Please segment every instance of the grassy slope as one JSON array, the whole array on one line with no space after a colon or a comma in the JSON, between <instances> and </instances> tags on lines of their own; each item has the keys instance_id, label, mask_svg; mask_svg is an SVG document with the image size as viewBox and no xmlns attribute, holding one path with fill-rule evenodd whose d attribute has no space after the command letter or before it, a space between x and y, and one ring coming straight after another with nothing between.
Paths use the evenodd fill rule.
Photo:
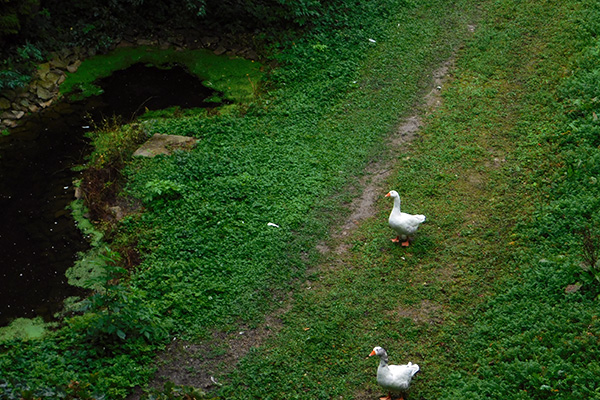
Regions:
<instances>
[{"instance_id":1,"label":"grassy slope","mask_svg":"<svg viewBox=\"0 0 600 400\"><path fill-rule=\"evenodd\" d=\"M555 102L556 86L571 67L570 55L582 45L573 34L580 23L575 2L502 0L480 4L483 16L472 40L459 52L455 76L444 92L444 107L429 117L427 126L406 154L398 155L396 171L381 194L393 187L401 192L407 212L423 212L429 217L412 248L393 247L385 221L391 205L382 199L376 215L343 242L352 249L343 255L326 257L304 286L304 269L315 257L314 245L339 218L340 204L352 197L351 193L334 194L372 158L383 155L382 140L410 110L432 68L450 55L472 21L472 3L428 0L386 11L362 2L363 23L332 35L318 34L285 50L291 64L275 76L281 87L269 93L268 102L211 118L190 118L154 123L150 131L194 135L202 140L196 150L166 158L131 163L129 191L144 199L148 211L142 218L129 218L122 229L135 236L145 257L138 274L132 277L133 293L126 296L125 305L150 322L158 315L171 317L170 333L199 339L216 326L232 330L242 321L255 323L292 288L297 289L290 310L282 316L283 328L262 347L251 352L216 394L227 398L372 398L381 393L374 382L375 360L363 360L374 345L386 346L393 362L416 361L423 367L413 387L412 398L528 397L560 396L569 385L577 384L577 395L593 393L594 385L583 370L597 371L598 358L594 352L584 361L580 348L597 344L596 304L585 290L570 298L563 295L564 286L578 276L559 274L568 268L554 261L542 272L536 268L545 248L530 239L528 226L552 179L542 172L561 165L547 153L556 146L548 138L563 122L560 105ZM103 348L92 346L96 333L88 324L103 320L92 315L70 321L75 330L63 329L67 337L2 354L2 368L12 368L11 376L31 382L80 380L88 394L97 389L118 398L152 373L144 366L157 347L144 345L143 338ZM554 324L550 317L556 307L579 310ZM567 370L555 361L567 353L571 354ZM526 319L532 304L539 305L532 321ZM576 346L556 346L558 354L547 350L566 340ZM267 222L279 223L280 229L268 229ZM370 54L366 62L357 54ZM384 15L385 24L373 15ZM539 354L554 354L549 360Z\"/></svg>"},{"instance_id":2,"label":"grassy slope","mask_svg":"<svg viewBox=\"0 0 600 400\"><path fill-rule=\"evenodd\" d=\"M209 118L159 122L152 126L152 132L190 134L201 139L194 151L165 159L141 160L131 165L129 192L147 200L150 210L141 221L133 221L130 231L139 233L140 245L148 255L132 283L147 292L160 312L173 314L178 329L191 335L200 335L217 324L228 325L257 318L288 290L291 280L304 275L305 255L312 256L317 239L340 206L339 202L349 198L352 194L336 194L335 203L330 197L348 182L349 177L359 173L381 140L413 102L428 69L449 55L457 36L466 34L466 23L457 24L457 10L444 16L434 0L421 6L374 9L368 4L362 12L368 20L362 21L363 32L338 31L338 37L314 36L286 51L292 65L277 71L278 89L271 91L264 104L251 106L242 114L236 112ZM390 51L385 43L397 38L395 54L382 53L381 57L395 57L383 64L378 64L361 79L358 68L361 55ZM178 199L165 202L160 196L152 197L152 187L175 185ZM382 13L388 17L384 22L373 16ZM388 32L390 20L399 26ZM370 37L384 45L369 42ZM270 221L281 228L267 226Z\"/></svg>"},{"instance_id":3,"label":"grassy slope","mask_svg":"<svg viewBox=\"0 0 600 400\"><path fill-rule=\"evenodd\" d=\"M572 54L580 50L581 20L590 6L561 1L527 2L499 1L482 5L483 15L472 41L458 55L456 74L444 94L444 107L428 118L428 125L408 153L399 155L395 176L380 193L395 187L403 196L407 212L422 212L428 216L415 245L407 250L390 244L390 233L384 222L391 204L381 199L378 215L361 225L358 232L344 241L352 246L350 254L326 258L309 286L295 296L292 310L284 315L284 328L276 337L247 357L222 393L227 397L276 398L374 398L381 393L374 381L376 361L363 359L375 344L387 347L393 362L417 361L423 370L413 385L411 398L578 398L598 398L597 386L590 377L599 366L596 351L582 353L585 346L597 347L597 302L588 294L564 296L565 286L577 280L577 275L563 266L537 264L547 253L528 228L537 225L532 216L548 198L556 146L547 139L564 123L561 106L556 102L557 87L573 64ZM241 394L237 390L241 385L250 389Z\"/></svg>"},{"instance_id":4,"label":"grassy slope","mask_svg":"<svg viewBox=\"0 0 600 400\"><path fill-rule=\"evenodd\" d=\"M303 278L307 262L316 252L313 247L342 209L342 202L351 198L351 193L334 194L359 174L401 115L411 109L431 68L450 55L458 40L467 33L462 1L449 9L442 0L430 0L421 2L363 2L345 10L322 29L296 43L285 43L280 61L285 65L272 76L276 84L262 100L208 118L201 116L145 123L148 132L183 134L201 139L194 151L148 160L134 160L128 167L129 184L126 190L142 199L147 212L124 220L117 244L134 239L145 258L136 273L131 275L131 287L116 286L108 294L92 297L91 312L67 320L64 328L40 342L10 343L0 361L12 388L23 382L41 397L56 390L84 397L103 392L112 398L123 397L131 388L147 380L152 371L147 361L164 342L166 328L171 336L200 338L215 328L234 329L241 322L255 323ZM363 73L359 68L366 57L373 54L380 58ZM267 226L268 221L276 223L281 228ZM78 381L80 385L68 386L69 381ZM396 39L396 46L385 45Z\"/></svg>"}]
</instances>

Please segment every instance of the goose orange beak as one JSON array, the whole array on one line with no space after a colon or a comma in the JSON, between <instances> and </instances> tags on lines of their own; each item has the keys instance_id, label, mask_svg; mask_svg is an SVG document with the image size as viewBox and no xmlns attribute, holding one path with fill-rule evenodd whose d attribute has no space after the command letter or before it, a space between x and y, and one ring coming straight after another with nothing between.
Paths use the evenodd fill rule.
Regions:
<instances>
[{"instance_id":1,"label":"goose orange beak","mask_svg":"<svg viewBox=\"0 0 600 400\"><path fill-rule=\"evenodd\" d=\"M384 196L386 197L390 197L390 192L389 192Z\"/></svg>"},{"instance_id":2,"label":"goose orange beak","mask_svg":"<svg viewBox=\"0 0 600 400\"><path fill-rule=\"evenodd\" d=\"M376 355L375 351L372 351L369 355L369 357Z\"/></svg>"}]
</instances>

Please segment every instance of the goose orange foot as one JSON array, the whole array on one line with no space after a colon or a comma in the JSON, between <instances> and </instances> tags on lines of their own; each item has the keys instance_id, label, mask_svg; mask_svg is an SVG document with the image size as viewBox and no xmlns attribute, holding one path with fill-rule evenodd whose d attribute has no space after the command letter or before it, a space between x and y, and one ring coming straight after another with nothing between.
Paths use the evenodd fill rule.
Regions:
<instances>
[{"instance_id":1,"label":"goose orange foot","mask_svg":"<svg viewBox=\"0 0 600 400\"><path fill-rule=\"evenodd\" d=\"M402 245L400 246L407 247L410 245L410 244L408 239L400 244ZM400 238L398 235L397 237L390 240L394 243L400 243Z\"/></svg>"}]
</instances>

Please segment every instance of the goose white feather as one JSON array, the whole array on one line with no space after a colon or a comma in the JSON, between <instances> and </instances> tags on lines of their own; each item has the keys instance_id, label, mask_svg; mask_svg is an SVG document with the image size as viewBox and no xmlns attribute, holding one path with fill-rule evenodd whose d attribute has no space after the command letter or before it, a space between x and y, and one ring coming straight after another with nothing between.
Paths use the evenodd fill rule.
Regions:
<instances>
[{"instance_id":1,"label":"goose white feather","mask_svg":"<svg viewBox=\"0 0 600 400\"><path fill-rule=\"evenodd\" d=\"M394 199L394 204L388 220L390 227L397 233L397 237L391 241L398 242L402 241L402 246L409 246L409 240L416 232L421 223L423 223L427 218L423 215L414 215L402 212L400 208L401 203L399 194L393 190L386 194L386 197L390 197Z\"/></svg>"},{"instance_id":2,"label":"goose white feather","mask_svg":"<svg viewBox=\"0 0 600 400\"><path fill-rule=\"evenodd\" d=\"M411 381L414 376L420 369L418 365L410 363L403 365L389 365L387 352L382 347L376 346L370 354L369 356L373 356L376 355L380 357L380 362L377 371L377 383L390 394L387 396L380 399L391 399L391 394L400 394L402 400L406 392L409 389Z\"/></svg>"}]
</instances>

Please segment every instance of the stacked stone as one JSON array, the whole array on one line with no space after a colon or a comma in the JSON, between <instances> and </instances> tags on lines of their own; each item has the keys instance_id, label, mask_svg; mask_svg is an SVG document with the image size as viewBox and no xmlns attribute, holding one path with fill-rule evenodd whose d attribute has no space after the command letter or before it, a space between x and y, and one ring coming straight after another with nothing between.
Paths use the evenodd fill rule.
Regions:
<instances>
[{"instance_id":1,"label":"stacked stone","mask_svg":"<svg viewBox=\"0 0 600 400\"><path fill-rule=\"evenodd\" d=\"M29 114L35 113L50 106L57 99L60 84L66 79L66 72L75 72L81 63L79 57L74 53L70 53L65 56L55 55L52 60L43 64L39 65L37 70L33 75L29 85L23 88L4 90L0 96L0 130L16 127L21 119Z\"/></svg>"}]
</instances>

